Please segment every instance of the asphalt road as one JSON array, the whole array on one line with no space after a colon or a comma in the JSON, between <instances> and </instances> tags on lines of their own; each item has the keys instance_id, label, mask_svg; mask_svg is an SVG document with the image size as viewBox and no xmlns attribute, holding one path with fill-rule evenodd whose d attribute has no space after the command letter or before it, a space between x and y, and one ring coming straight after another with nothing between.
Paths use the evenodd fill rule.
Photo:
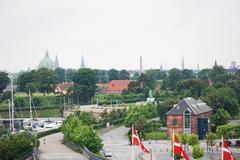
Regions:
<instances>
[{"instance_id":1,"label":"asphalt road","mask_svg":"<svg viewBox=\"0 0 240 160\"><path fill-rule=\"evenodd\" d=\"M39 150L40 156L42 160L86 160L88 159L79 153L75 152L61 143L61 141L63 138L63 137L62 133L56 133L42 138L40 139L40 143ZM45 138L45 142L44 144L44 140Z\"/></svg>"}]
</instances>

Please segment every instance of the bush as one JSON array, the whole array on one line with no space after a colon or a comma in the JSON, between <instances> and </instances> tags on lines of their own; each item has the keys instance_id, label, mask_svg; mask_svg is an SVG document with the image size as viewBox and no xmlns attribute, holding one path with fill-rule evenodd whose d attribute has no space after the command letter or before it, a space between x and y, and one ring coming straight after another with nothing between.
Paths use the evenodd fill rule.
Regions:
<instances>
[{"instance_id":1,"label":"bush","mask_svg":"<svg viewBox=\"0 0 240 160\"><path fill-rule=\"evenodd\" d=\"M205 149L201 148L199 144L193 146L192 154L194 159L199 159L203 157L204 155L204 150Z\"/></svg>"},{"instance_id":2,"label":"bush","mask_svg":"<svg viewBox=\"0 0 240 160\"><path fill-rule=\"evenodd\" d=\"M188 135L184 133L185 134L181 134L180 136L180 140L183 145L186 145L188 142Z\"/></svg>"},{"instance_id":3,"label":"bush","mask_svg":"<svg viewBox=\"0 0 240 160\"><path fill-rule=\"evenodd\" d=\"M236 139L240 138L240 125L221 125L223 126L218 126L217 129L217 133L218 137L224 136L223 137L226 139Z\"/></svg>"},{"instance_id":4,"label":"bush","mask_svg":"<svg viewBox=\"0 0 240 160\"><path fill-rule=\"evenodd\" d=\"M145 139L147 140L151 139L152 140L167 140L167 133L166 132L154 131L153 132L149 132L145 133Z\"/></svg>"},{"instance_id":5,"label":"bush","mask_svg":"<svg viewBox=\"0 0 240 160\"><path fill-rule=\"evenodd\" d=\"M199 143L198 136L194 134L190 134L192 135L189 135L188 142L190 146L198 145Z\"/></svg>"},{"instance_id":6,"label":"bush","mask_svg":"<svg viewBox=\"0 0 240 160\"><path fill-rule=\"evenodd\" d=\"M215 145L216 142L214 141L217 139L217 135L213 133L209 133L206 138L206 143L211 146Z\"/></svg>"}]
</instances>

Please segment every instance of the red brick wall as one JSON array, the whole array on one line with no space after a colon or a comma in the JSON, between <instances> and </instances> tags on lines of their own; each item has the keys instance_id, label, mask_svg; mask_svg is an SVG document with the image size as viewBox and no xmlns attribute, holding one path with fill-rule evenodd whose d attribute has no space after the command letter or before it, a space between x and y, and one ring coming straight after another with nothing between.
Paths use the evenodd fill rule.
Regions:
<instances>
[{"instance_id":1,"label":"red brick wall","mask_svg":"<svg viewBox=\"0 0 240 160\"><path fill-rule=\"evenodd\" d=\"M173 129L175 132L176 133L182 134L183 132L183 115L171 115L167 116L167 134L170 139L171 137ZM191 133L198 134L198 118L201 117L211 117L212 113L212 111L208 112L201 114L193 116L192 114L191 125ZM173 119L177 119L177 125L173 125L172 122L173 124Z\"/></svg>"}]
</instances>

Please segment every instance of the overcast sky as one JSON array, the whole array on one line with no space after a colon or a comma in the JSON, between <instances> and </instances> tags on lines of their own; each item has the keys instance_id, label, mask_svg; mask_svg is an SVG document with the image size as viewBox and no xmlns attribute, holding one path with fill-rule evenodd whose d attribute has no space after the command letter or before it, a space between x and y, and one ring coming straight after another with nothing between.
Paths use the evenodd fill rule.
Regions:
<instances>
[{"instance_id":1,"label":"overcast sky","mask_svg":"<svg viewBox=\"0 0 240 160\"><path fill-rule=\"evenodd\" d=\"M143 69L155 68L159 68L161 63L166 65L168 69L174 67L181 68L181 58L184 54L186 67L195 69L199 63L200 68L212 67L216 58L218 63L228 67L231 61L235 61L240 64L240 0L0 0L0 70L4 70L17 71L35 68L44 56L47 49L50 55L54 60L56 54L58 55L60 66L66 68L79 68L81 64L81 54L84 54L86 65L91 68L110 69L110 68L123 69L139 69L139 57L143 56Z\"/></svg>"}]
</instances>

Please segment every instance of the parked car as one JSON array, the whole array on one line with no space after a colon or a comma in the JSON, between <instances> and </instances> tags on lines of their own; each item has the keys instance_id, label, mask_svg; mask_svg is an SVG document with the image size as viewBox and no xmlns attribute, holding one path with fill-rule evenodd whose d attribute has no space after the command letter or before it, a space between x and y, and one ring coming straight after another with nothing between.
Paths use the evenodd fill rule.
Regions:
<instances>
[{"instance_id":1,"label":"parked car","mask_svg":"<svg viewBox=\"0 0 240 160\"><path fill-rule=\"evenodd\" d=\"M112 157L112 153L108 150L104 149L102 149L102 153L103 153L105 157Z\"/></svg>"}]
</instances>

